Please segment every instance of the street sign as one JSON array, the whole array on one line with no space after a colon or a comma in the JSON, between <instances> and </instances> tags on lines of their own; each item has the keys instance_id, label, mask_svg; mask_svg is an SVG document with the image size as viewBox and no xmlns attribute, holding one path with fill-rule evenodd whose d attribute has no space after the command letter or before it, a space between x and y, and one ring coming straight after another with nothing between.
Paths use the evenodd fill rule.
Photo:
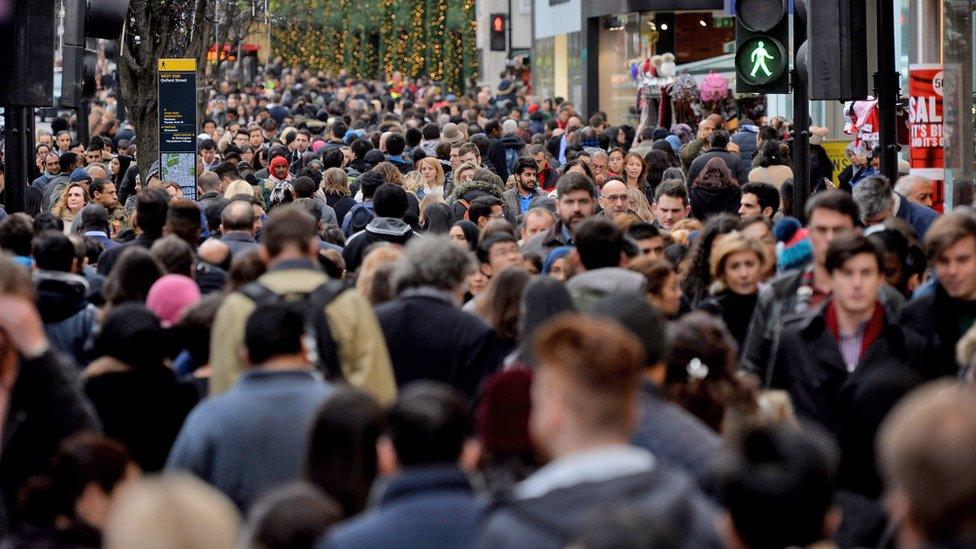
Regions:
<instances>
[{"instance_id":1,"label":"street sign","mask_svg":"<svg viewBox=\"0 0 976 549\"><path fill-rule=\"evenodd\" d=\"M197 195L196 150L197 123L196 116L196 59L158 59L158 80L159 154L160 177L164 181L173 181L179 184L184 197L195 200Z\"/></svg>"}]
</instances>

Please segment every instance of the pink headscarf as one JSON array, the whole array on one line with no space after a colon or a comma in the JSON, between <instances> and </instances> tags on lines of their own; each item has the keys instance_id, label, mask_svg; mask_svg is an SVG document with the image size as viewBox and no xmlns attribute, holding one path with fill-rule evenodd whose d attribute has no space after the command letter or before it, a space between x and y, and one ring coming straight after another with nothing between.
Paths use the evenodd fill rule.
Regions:
<instances>
[{"instance_id":1,"label":"pink headscarf","mask_svg":"<svg viewBox=\"0 0 976 549\"><path fill-rule=\"evenodd\" d=\"M167 328L176 325L180 320L183 312L200 300L200 293L197 284L191 279L183 275L173 274L168 274L156 281L150 289L146 301L146 305L160 320L162 327Z\"/></svg>"}]
</instances>

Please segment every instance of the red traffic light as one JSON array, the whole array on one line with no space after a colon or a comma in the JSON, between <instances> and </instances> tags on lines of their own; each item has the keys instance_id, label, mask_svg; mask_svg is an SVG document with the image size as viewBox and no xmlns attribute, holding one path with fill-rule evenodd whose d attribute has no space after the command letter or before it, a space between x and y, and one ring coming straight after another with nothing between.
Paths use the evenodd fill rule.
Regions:
<instances>
[{"instance_id":1,"label":"red traffic light","mask_svg":"<svg viewBox=\"0 0 976 549\"><path fill-rule=\"evenodd\" d=\"M504 32L504 17L500 15L496 15L492 17L491 27L494 32Z\"/></svg>"}]
</instances>

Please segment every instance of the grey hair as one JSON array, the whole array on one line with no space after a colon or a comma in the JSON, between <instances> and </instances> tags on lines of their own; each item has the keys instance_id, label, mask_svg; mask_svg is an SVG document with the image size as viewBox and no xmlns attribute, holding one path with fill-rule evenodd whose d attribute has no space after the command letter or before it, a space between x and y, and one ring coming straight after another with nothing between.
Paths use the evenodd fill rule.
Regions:
<instances>
[{"instance_id":1,"label":"grey hair","mask_svg":"<svg viewBox=\"0 0 976 549\"><path fill-rule=\"evenodd\" d=\"M398 293L410 288L431 287L446 291L452 291L463 283L466 277L476 266L473 256L470 252L453 242L451 238L445 235L411 239L405 249L405 256L398 263L392 274L392 281Z\"/></svg>"},{"instance_id":2,"label":"grey hair","mask_svg":"<svg viewBox=\"0 0 976 549\"><path fill-rule=\"evenodd\" d=\"M669 179L675 179L684 180L685 176L684 172L678 167L668 167L662 174L662 181Z\"/></svg>"},{"instance_id":3,"label":"grey hair","mask_svg":"<svg viewBox=\"0 0 976 549\"><path fill-rule=\"evenodd\" d=\"M592 152L590 156L592 160L598 158L604 158L609 159L609 154L601 149L597 149Z\"/></svg>"},{"instance_id":4,"label":"grey hair","mask_svg":"<svg viewBox=\"0 0 976 549\"><path fill-rule=\"evenodd\" d=\"M922 183L930 185L931 181L926 178L916 175L905 175L898 180L895 186L895 191L902 195L906 195L910 194L912 188L915 184Z\"/></svg>"},{"instance_id":5,"label":"grey hair","mask_svg":"<svg viewBox=\"0 0 976 549\"><path fill-rule=\"evenodd\" d=\"M894 196L890 182L885 177L869 176L856 185L853 191L853 198L858 206L862 222L867 223L881 214L893 210L894 204Z\"/></svg>"}]
</instances>

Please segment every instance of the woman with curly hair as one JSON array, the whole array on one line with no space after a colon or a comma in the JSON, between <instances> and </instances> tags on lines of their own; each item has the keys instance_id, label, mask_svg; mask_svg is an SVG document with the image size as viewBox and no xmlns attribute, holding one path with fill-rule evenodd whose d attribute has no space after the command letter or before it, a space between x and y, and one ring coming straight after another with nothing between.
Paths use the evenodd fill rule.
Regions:
<instances>
[{"instance_id":1,"label":"woman with curly hair","mask_svg":"<svg viewBox=\"0 0 976 549\"><path fill-rule=\"evenodd\" d=\"M683 290L693 308L697 308L708 295L708 291L712 281L711 272L711 256L713 248L719 238L737 229L740 219L734 215L723 213L709 219L696 239L690 251L691 257L691 263L685 276Z\"/></svg>"},{"instance_id":2,"label":"woman with curly hair","mask_svg":"<svg viewBox=\"0 0 976 549\"><path fill-rule=\"evenodd\" d=\"M59 200L51 212L64 222L64 234L69 235L71 226L74 219L88 203L87 187L81 182L72 182L65 189Z\"/></svg>"}]
</instances>

